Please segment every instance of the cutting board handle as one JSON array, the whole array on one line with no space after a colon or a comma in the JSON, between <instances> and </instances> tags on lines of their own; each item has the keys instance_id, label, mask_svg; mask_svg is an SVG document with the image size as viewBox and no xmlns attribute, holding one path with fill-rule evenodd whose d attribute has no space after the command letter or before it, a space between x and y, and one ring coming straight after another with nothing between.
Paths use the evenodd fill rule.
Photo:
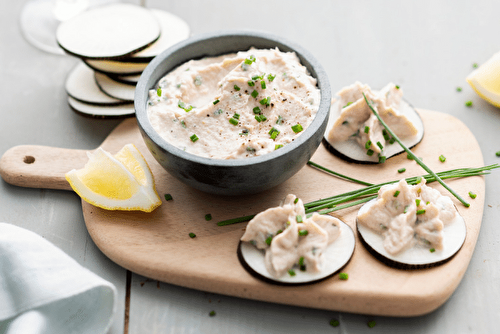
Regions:
<instances>
[{"instance_id":1,"label":"cutting board handle","mask_svg":"<svg viewBox=\"0 0 500 334\"><path fill-rule=\"evenodd\" d=\"M65 180L65 174L73 169L79 169L83 167L88 160L87 154L88 150L80 150L59 148L33 145L21 145L12 148L5 152L0 160L0 176L8 183L18 186L36 188L71 190L69 183Z\"/></svg>"}]
</instances>

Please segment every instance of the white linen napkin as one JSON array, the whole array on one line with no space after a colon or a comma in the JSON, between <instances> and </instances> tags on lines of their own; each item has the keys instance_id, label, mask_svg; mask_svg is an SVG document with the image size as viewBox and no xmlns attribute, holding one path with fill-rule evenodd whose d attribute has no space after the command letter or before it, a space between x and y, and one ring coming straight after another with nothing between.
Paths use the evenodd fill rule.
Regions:
<instances>
[{"instance_id":1,"label":"white linen napkin","mask_svg":"<svg viewBox=\"0 0 500 334\"><path fill-rule=\"evenodd\" d=\"M106 333L111 325L115 310L116 290L115 286L83 267L61 250L40 236L30 231L10 224L0 223L0 334L83 333Z\"/></svg>"}]
</instances>

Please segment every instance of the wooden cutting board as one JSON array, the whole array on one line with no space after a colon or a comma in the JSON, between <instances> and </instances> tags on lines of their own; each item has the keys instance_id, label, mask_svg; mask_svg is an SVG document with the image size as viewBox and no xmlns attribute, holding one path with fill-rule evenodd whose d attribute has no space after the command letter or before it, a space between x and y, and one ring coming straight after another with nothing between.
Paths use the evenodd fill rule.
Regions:
<instances>
[{"instance_id":1,"label":"wooden cutting board","mask_svg":"<svg viewBox=\"0 0 500 334\"><path fill-rule=\"evenodd\" d=\"M469 209L453 199L467 224L467 236L464 246L452 260L435 268L420 270L400 270L387 267L369 254L357 239L353 258L342 271L350 274L347 281L339 280L338 275L317 283L303 286L279 286L264 282L249 274L240 264L237 257L237 246L246 224L242 223L223 227L216 226L218 221L256 213L277 205L287 193L294 193L306 202L356 189L359 185L335 178L307 165L284 184L260 194L240 197L226 197L207 194L191 188L170 176L154 159L147 149L140 135L135 119L127 119L116 128L101 145L104 149L114 154L127 143L134 143L148 161L154 175L158 192L164 203L152 213L107 211L82 202L85 223L92 238L101 251L113 261L127 269L150 278L186 287L250 299L308 307L357 313L392 316L414 316L431 312L445 302L457 287L467 268L478 237L484 206L485 182L483 176L446 181L452 188L471 202ZM73 168L82 168L87 160L86 151L38 146L17 146L7 151L0 161L0 173L6 182L20 186L71 190L63 175ZM458 119L443 113L419 110L425 126L424 140L412 150L435 172L462 167L478 167L483 165L483 159L478 143L467 127ZM384 165L362 165L344 162L331 154L321 145L311 160L338 172L370 182L375 183L424 174L423 170L413 161L408 160L405 154L389 159ZM356 207L335 213L355 230ZM162 196L168 192L174 200L166 202ZM445 190L436 182L431 185L445 194ZM478 195L476 199L470 199L467 194L470 190ZM204 219L208 212L214 217L210 222ZM438 158L442 154L447 158L444 164ZM408 170L400 175L397 170L404 167ZM198 236L192 239L187 235L192 232Z\"/></svg>"}]
</instances>

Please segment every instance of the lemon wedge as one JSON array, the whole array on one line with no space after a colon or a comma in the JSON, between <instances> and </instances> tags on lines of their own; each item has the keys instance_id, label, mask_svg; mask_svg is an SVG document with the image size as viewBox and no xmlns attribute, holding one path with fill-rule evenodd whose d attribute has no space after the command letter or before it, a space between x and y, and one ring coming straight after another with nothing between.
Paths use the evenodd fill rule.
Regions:
<instances>
[{"instance_id":1,"label":"lemon wedge","mask_svg":"<svg viewBox=\"0 0 500 334\"><path fill-rule=\"evenodd\" d=\"M497 107L500 107L500 51L494 55L485 63L471 73L466 79L467 81L480 97Z\"/></svg>"},{"instance_id":2,"label":"lemon wedge","mask_svg":"<svg viewBox=\"0 0 500 334\"><path fill-rule=\"evenodd\" d=\"M83 168L78 170L74 169L65 175L73 190L85 201L95 206L110 210L125 210L129 211L136 210L151 212L162 203L156 191L153 176L145 159L133 144L127 144L114 156L100 148L88 154L89 160Z\"/></svg>"}]
</instances>

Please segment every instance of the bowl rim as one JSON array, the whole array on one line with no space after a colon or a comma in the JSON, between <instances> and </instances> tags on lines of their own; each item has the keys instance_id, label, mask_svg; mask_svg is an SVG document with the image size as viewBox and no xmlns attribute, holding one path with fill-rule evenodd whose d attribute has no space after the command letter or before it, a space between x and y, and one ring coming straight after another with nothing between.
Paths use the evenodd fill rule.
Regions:
<instances>
[{"instance_id":1,"label":"bowl rim","mask_svg":"<svg viewBox=\"0 0 500 334\"><path fill-rule=\"evenodd\" d=\"M236 167L260 164L276 159L289 153L309 140L321 127L324 121L328 119L331 101L331 89L327 74L321 65L309 51L297 44L279 36L265 32L253 30L223 30L195 35L170 47L158 55L150 62L141 75L137 84L135 92L134 104L138 125L153 142L163 150L178 158L200 164L221 167ZM317 74L308 73L317 80L317 85L320 90L320 104L317 112L311 124L292 142L277 150L258 156L235 159L216 159L199 156L185 151L168 142L157 133L152 126L148 117L147 102L149 95L149 90L154 87L147 86L148 79L162 62L173 54L193 44L207 43L211 40L229 37L256 37L283 45L295 52L301 61L302 65L307 66L302 63L302 59L306 60ZM175 65L161 76L162 77L189 59ZM253 46L249 44L248 49L238 51L245 51ZM189 58L196 59L199 55Z\"/></svg>"}]
</instances>

